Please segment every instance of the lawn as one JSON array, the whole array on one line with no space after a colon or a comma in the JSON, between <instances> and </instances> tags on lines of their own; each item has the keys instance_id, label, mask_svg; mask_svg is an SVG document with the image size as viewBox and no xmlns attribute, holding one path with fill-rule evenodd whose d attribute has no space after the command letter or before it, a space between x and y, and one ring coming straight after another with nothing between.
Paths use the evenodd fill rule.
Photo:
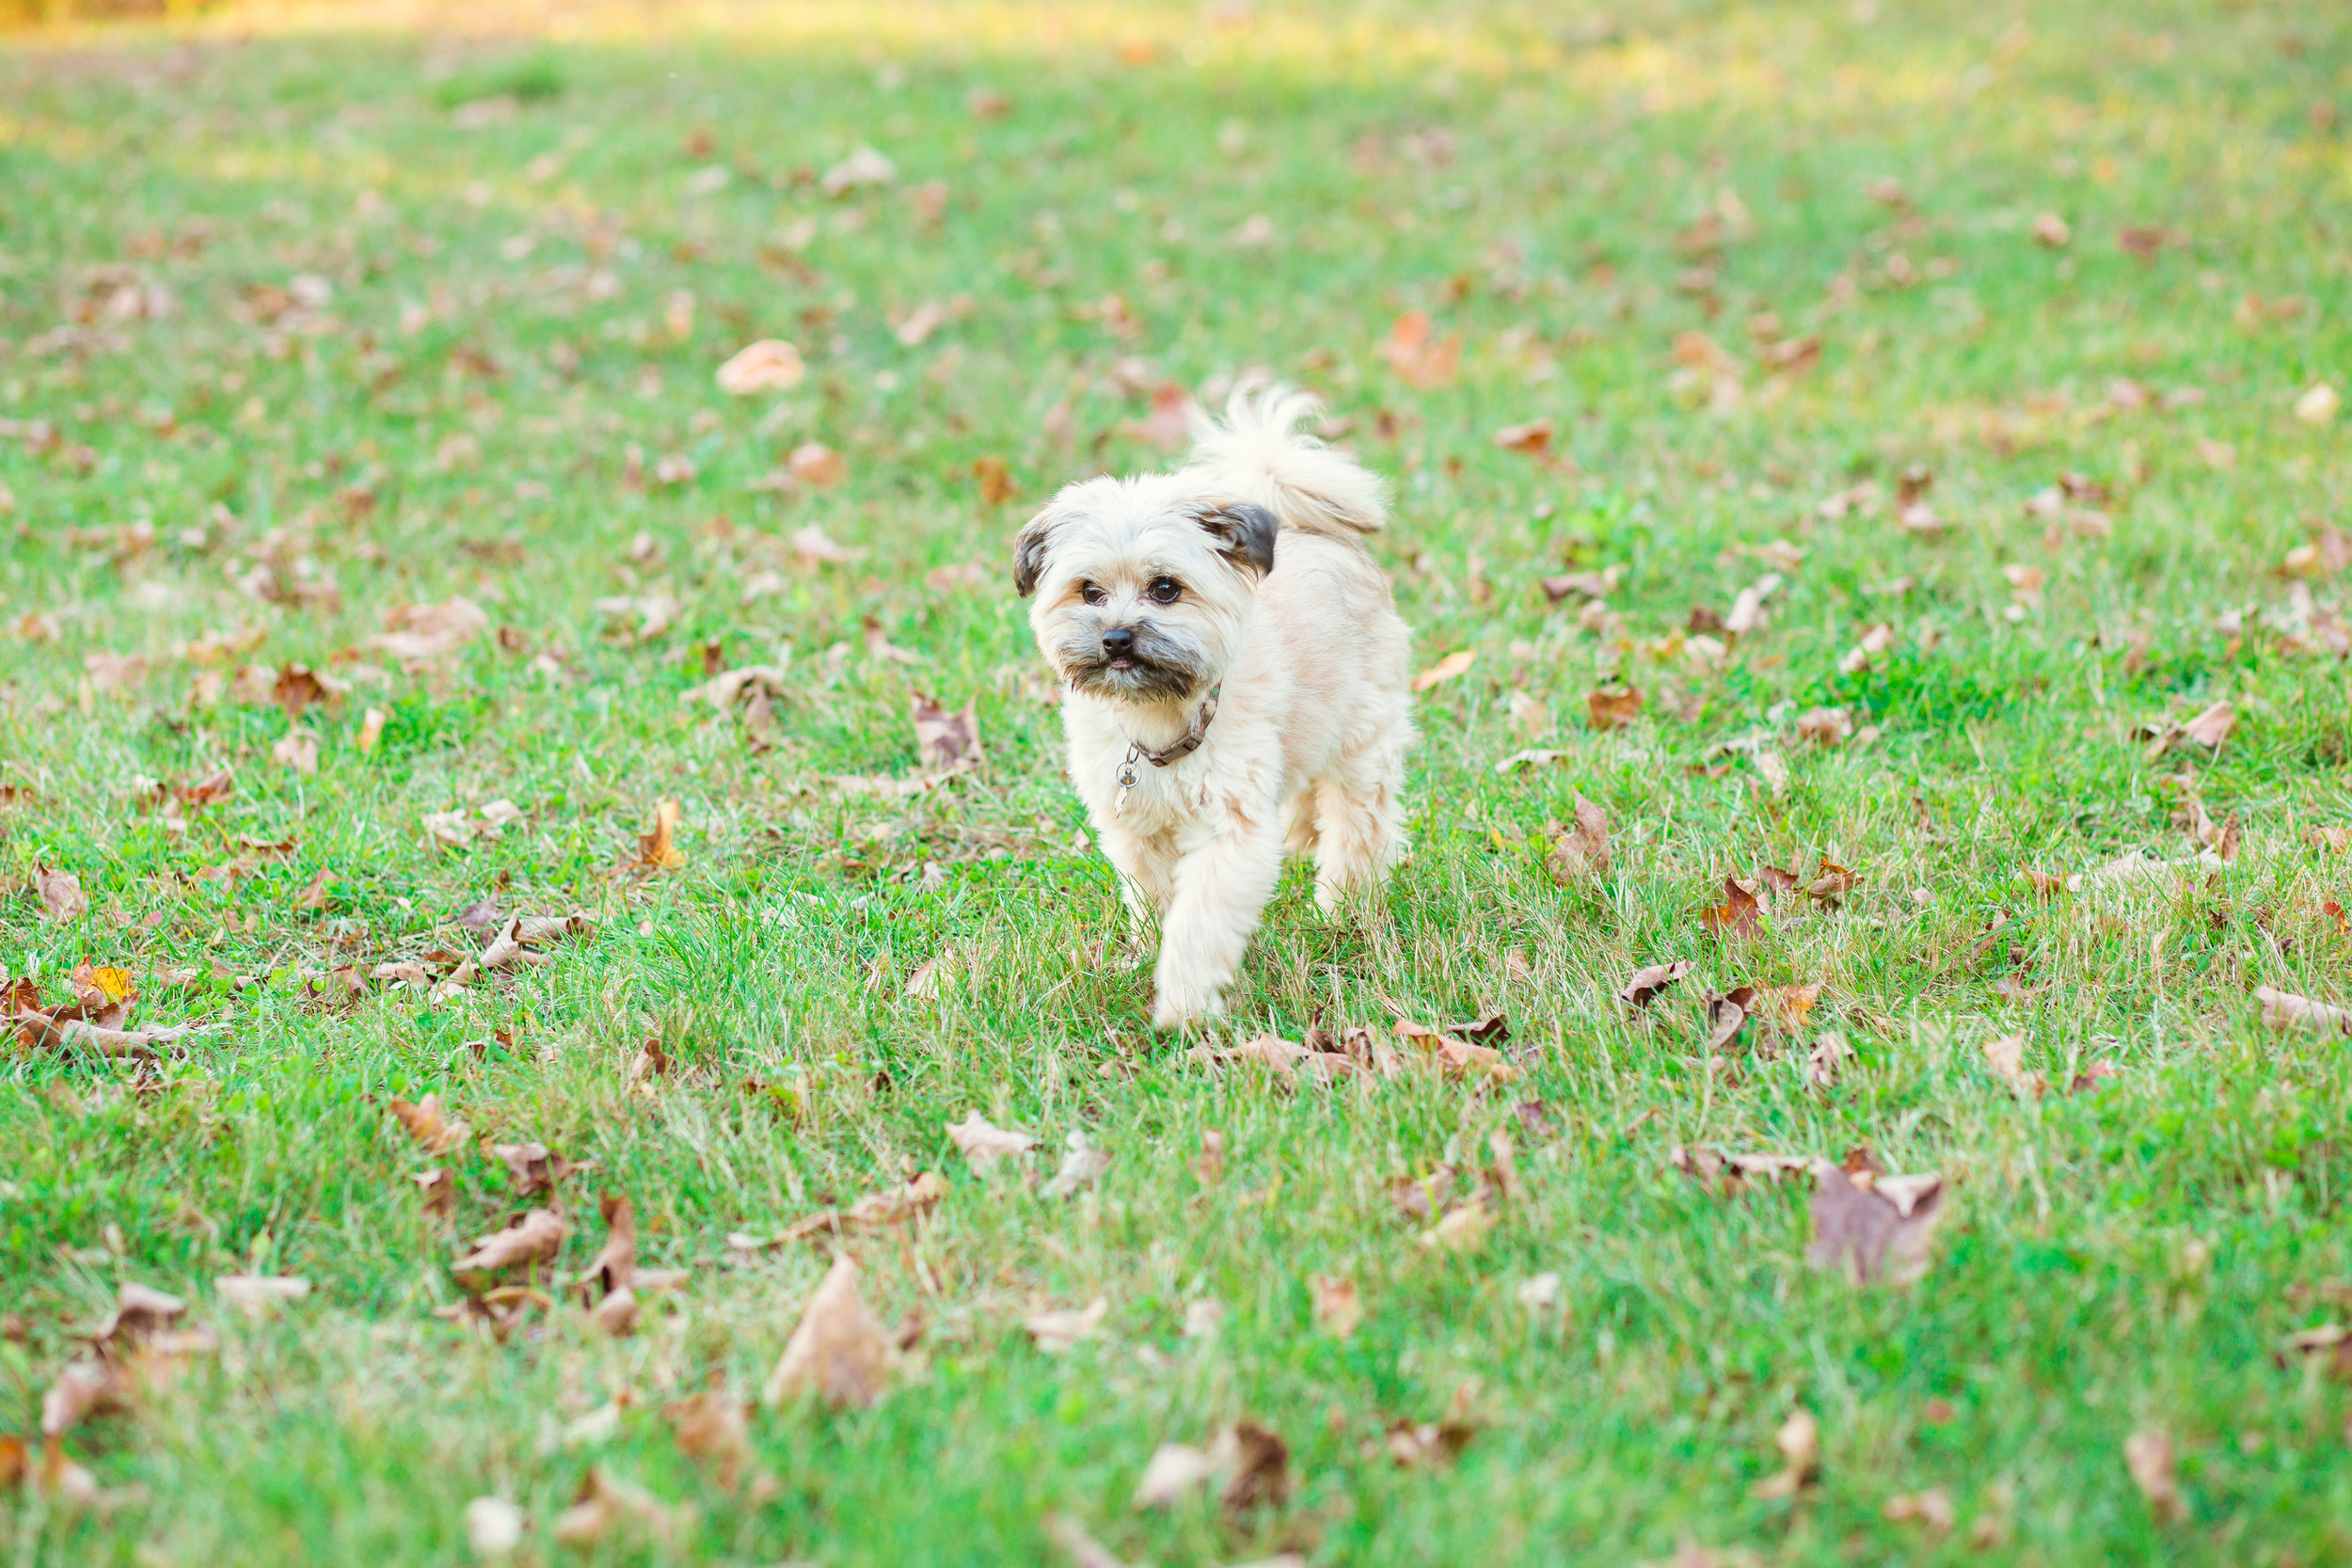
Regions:
<instances>
[{"instance_id":1,"label":"lawn","mask_svg":"<svg viewBox=\"0 0 2352 1568\"><path fill-rule=\"evenodd\" d=\"M2284 2L1114 6L805 4L238 9L0 36L0 962L13 979L0 1148L0 1523L8 1563L1486 1563L2344 1562L2352 1551L2352 1015L2350 651L2352 12ZM1373 913L1326 920L1289 870L1221 1021L1188 1038L1155 1035L1108 869L1061 770L1056 695L1009 582L1012 532L1063 482L1173 462L1184 408L1261 370L1308 386L1396 502L1375 548L1416 639L1409 855Z\"/></svg>"}]
</instances>

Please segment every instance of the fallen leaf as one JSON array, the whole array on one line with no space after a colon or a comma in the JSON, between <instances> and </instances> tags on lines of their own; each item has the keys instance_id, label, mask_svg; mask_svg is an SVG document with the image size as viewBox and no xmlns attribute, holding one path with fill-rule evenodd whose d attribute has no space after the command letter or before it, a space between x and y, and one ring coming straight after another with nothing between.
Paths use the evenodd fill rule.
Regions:
<instances>
[{"instance_id":1,"label":"fallen leaf","mask_svg":"<svg viewBox=\"0 0 2352 1568\"><path fill-rule=\"evenodd\" d=\"M56 869L43 863L37 863L35 879L40 900L49 918L61 924L77 919L87 912L89 905L77 878L72 873Z\"/></svg>"},{"instance_id":2,"label":"fallen leaf","mask_svg":"<svg viewBox=\"0 0 2352 1568\"><path fill-rule=\"evenodd\" d=\"M635 1525L665 1543L686 1522L683 1512L662 1504L645 1489L610 1475L601 1465L591 1466L576 1491L573 1502L555 1521L550 1533L559 1544L580 1547L595 1544L623 1524Z\"/></svg>"},{"instance_id":3,"label":"fallen leaf","mask_svg":"<svg viewBox=\"0 0 2352 1568\"><path fill-rule=\"evenodd\" d=\"M1866 1184L1855 1181L1846 1169L1824 1161L1814 1164L1816 1188L1811 1206L1814 1235L1805 1256L1814 1268L1841 1272L1851 1283L1910 1284L1926 1272L1933 1230L1944 1214L1942 1181L1934 1175L1901 1177L1875 1175Z\"/></svg>"},{"instance_id":4,"label":"fallen leaf","mask_svg":"<svg viewBox=\"0 0 2352 1568\"><path fill-rule=\"evenodd\" d=\"M1826 902L1834 901L1850 893L1858 881L1857 874L1820 856L1813 878L1804 885L1803 892L1806 897Z\"/></svg>"},{"instance_id":5,"label":"fallen leaf","mask_svg":"<svg viewBox=\"0 0 2352 1568\"><path fill-rule=\"evenodd\" d=\"M2022 1065L2023 1053L2027 1037L2022 1034L2010 1034L1985 1042L1981 1048L1989 1067L2021 1096L2039 1099L2046 1087L2046 1081L2042 1074L2025 1071Z\"/></svg>"},{"instance_id":6,"label":"fallen leaf","mask_svg":"<svg viewBox=\"0 0 2352 1568\"><path fill-rule=\"evenodd\" d=\"M791 543L795 552L803 562L812 565L850 563L863 558L865 552L841 546L831 539L820 527L812 524L800 529L792 535Z\"/></svg>"},{"instance_id":7,"label":"fallen leaf","mask_svg":"<svg viewBox=\"0 0 2352 1568\"><path fill-rule=\"evenodd\" d=\"M2188 1511L2177 1484L2173 1444L2169 1436L2161 1432L2142 1429L2132 1433L2123 1444L2123 1456L2129 1474L2160 1523L2176 1523L2185 1518Z\"/></svg>"},{"instance_id":8,"label":"fallen leaf","mask_svg":"<svg viewBox=\"0 0 2352 1568\"><path fill-rule=\"evenodd\" d=\"M1395 374L1408 385L1425 390L1450 384L1458 370L1462 342L1459 335L1449 335L1441 340L1435 339L1432 320L1425 310L1414 309L1398 316L1380 352Z\"/></svg>"},{"instance_id":9,"label":"fallen leaf","mask_svg":"<svg viewBox=\"0 0 2352 1568\"><path fill-rule=\"evenodd\" d=\"M295 1276L229 1275L215 1279L215 1289L221 1298L239 1307L250 1319L261 1320L278 1305L303 1299L310 1292L311 1285L307 1278Z\"/></svg>"},{"instance_id":10,"label":"fallen leaf","mask_svg":"<svg viewBox=\"0 0 2352 1568\"><path fill-rule=\"evenodd\" d=\"M1749 1007L1756 998L1755 987L1741 986L1729 992L1710 996L1706 1003L1705 1013L1708 1029L1706 1048L1710 1053L1720 1051L1736 1037L1750 1017Z\"/></svg>"},{"instance_id":11,"label":"fallen leaf","mask_svg":"<svg viewBox=\"0 0 2352 1568\"><path fill-rule=\"evenodd\" d=\"M318 738L308 731L294 730L273 743L271 752L274 761L305 775L316 774L318 768L320 750Z\"/></svg>"},{"instance_id":12,"label":"fallen leaf","mask_svg":"<svg viewBox=\"0 0 2352 1568\"><path fill-rule=\"evenodd\" d=\"M1288 1498L1291 1489L1287 1444L1270 1429L1254 1422L1242 1421L1221 1434L1212 1449L1230 1476L1221 1493L1221 1503L1228 1514L1239 1514L1261 1505L1279 1507Z\"/></svg>"},{"instance_id":13,"label":"fallen leaf","mask_svg":"<svg viewBox=\"0 0 2352 1568\"><path fill-rule=\"evenodd\" d=\"M2299 1027L2326 1033L2352 1037L2352 1008L2328 1005L2307 997L2265 986L2256 988L2252 995L2262 1006L2262 1022L2266 1027L2279 1032Z\"/></svg>"},{"instance_id":14,"label":"fallen leaf","mask_svg":"<svg viewBox=\"0 0 2352 1568\"><path fill-rule=\"evenodd\" d=\"M716 381L721 389L734 396L747 396L769 390L789 390L799 386L805 377L805 364L795 345L786 341L770 339L755 341L737 352L717 369Z\"/></svg>"},{"instance_id":15,"label":"fallen leaf","mask_svg":"<svg viewBox=\"0 0 2352 1568\"><path fill-rule=\"evenodd\" d=\"M1128 1568L1117 1555L1102 1545L1076 1521L1066 1516L1057 1514L1047 1516L1045 1529L1071 1558L1074 1568ZM1145 56L1129 63L1148 63L1151 46L1147 43L1140 46Z\"/></svg>"},{"instance_id":16,"label":"fallen leaf","mask_svg":"<svg viewBox=\"0 0 2352 1568\"><path fill-rule=\"evenodd\" d=\"M2327 424L2333 420L2341 405L2341 397L2331 386L2324 382L2314 384L2298 397L2293 408L2298 420L2314 426Z\"/></svg>"},{"instance_id":17,"label":"fallen leaf","mask_svg":"<svg viewBox=\"0 0 2352 1568\"><path fill-rule=\"evenodd\" d=\"M1099 1295L1083 1308L1041 1311L1024 1319L1024 1325L1039 1350L1050 1354L1065 1353L1079 1340L1091 1336L1107 1314L1107 1299Z\"/></svg>"},{"instance_id":18,"label":"fallen leaf","mask_svg":"<svg viewBox=\"0 0 2352 1568\"><path fill-rule=\"evenodd\" d=\"M1411 682L1412 690L1417 693L1423 692L1441 683L1454 679L1467 673L1473 665L1477 657L1474 650L1460 650L1446 656L1437 664L1416 675Z\"/></svg>"},{"instance_id":19,"label":"fallen leaf","mask_svg":"<svg viewBox=\"0 0 2352 1568\"><path fill-rule=\"evenodd\" d=\"M489 618L480 608L463 596L453 596L438 605L410 604L393 610L386 619L387 631L371 637L368 643L407 663L420 663L446 657L489 627Z\"/></svg>"},{"instance_id":20,"label":"fallen leaf","mask_svg":"<svg viewBox=\"0 0 2352 1568\"><path fill-rule=\"evenodd\" d=\"M2044 212L2036 215L2032 224L2033 238L2044 246L2055 249L2064 247L2071 242L2071 228L2063 218L2055 213Z\"/></svg>"},{"instance_id":21,"label":"fallen leaf","mask_svg":"<svg viewBox=\"0 0 2352 1568\"><path fill-rule=\"evenodd\" d=\"M1662 965L1653 965L1638 970L1617 992L1618 998L1631 1008L1645 1008L1655 996L1688 974L1694 966L1694 960L1677 960Z\"/></svg>"},{"instance_id":22,"label":"fallen leaf","mask_svg":"<svg viewBox=\"0 0 2352 1568\"><path fill-rule=\"evenodd\" d=\"M653 832L639 835L637 863L644 868L656 871L675 868L683 863L683 857L675 846L675 833L682 814L682 803L675 800L663 800L659 801Z\"/></svg>"},{"instance_id":23,"label":"fallen leaf","mask_svg":"<svg viewBox=\"0 0 2352 1568\"><path fill-rule=\"evenodd\" d=\"M977 702L968 703L961 712L950 712L919 691L912 696L913 720L920 764L926 770L937 772L977 767L982 756L977 716Z\"/></svg>"},{"instance_id":24,"label":"fallen leaf","mask_svg":"<svg viewBox=\"0 0 2352 1568\"><path fill-rule=\"evenodd\" d=\"M1643 692L1627 685L1596 689L1586 698L1590 726L1597 731L1608 731L1629 724L1639 716L1644 705Z\"/></svg>"},{"instance_id":25,"label":"fallen leaf","mask_svg":"<svg viewBox=\"0 0 2352 1568\"><path fill-rule=\"evenodd\" d=\"M1915 1522L1924 1525L1935 1535L1949 1533L1956 1522L1956 1512L1948 1488L1936 1487L1916 1494L1899 1495L1890 1497L1882 1510L1883 1516L1890 1522Z\"/></svg>"},{"instance_id":26,"label":"fallen leaf","mask_svg":"<svg viewBox=\"0 0 2352 1568\"><path fill-rule=\"evenodd\" d=\"M837 1258L803 1311L802 1318L764 1389L763 1402L772 1406L807 1393L816 1393L837 1406L869 1406L883 1391L893 1357L893 1345L859 1294L856 1265L845 1255Z\"/></svg>"},{"instance_id":27,"label":"fallen leaf","mask_svg":"<svg viewBox=\"0 0 2352 1568\"><path fill-rule=\"evenodd\" d=\"M1727 876L1724 879L1726 903L1703 910L1700 916L1701 926L1708 933L1720 939L1727 935L1752 941L1761 935L1760 906L1755 895L1737 879Z\"/></svg>"},{"instance_id":28,"label":"fallen leaf","mask_svg":"<svg viewBox=\"0 0 2352 1568\"><path fill-rule=\"evenodd\" d=\"M668 1403L662 1409L681 1450L710 1472L723 1489L732 1492L753 1454L748 1435L748 1403L724 1388L710 1388Z\"/></svg>"},{"instance_id":29,"label":"fallen leaf","mask_svg":"<svg viewBox=\"0 0 2352 1568\"><path fill-rule=\"evenodd\" d=\"M999 1159L1023 1154L1035 1147L1037 1140L1028 1134L997 1128L973 1110L961 1124L947 1124L946 1132L976 1174L985 1174Z\"/></svg>"},{"instance_id":30,"label":"fallen leaf","mask_svg":"<svg viewBox=\"0 0 2352 1568\"><path fill-rule=\"evenodd\" d=\"M818 188L827 198L839 198L860 189L887 185L898 180L898 170L893 161L871 146L860 145L846 157L826 170L818 181Z\"/></svg>"},{"instance_id":31,"label":"fallen leaf","mask_svg":"<svg viewBox=\"0 0 2352 1568\"><path fill-rule=\"evenodd\" d=\"M429 1217L444 1220L453 1218L455 1196L454 1180L451 1172L445 1167L437 1167L409 1176L408 1180L420 1189L425 1213Z\"/></svg>"},{"instance_id":32,"label":"fallen leaf","mask_svg":"<svg viewBox=\"0 0 2352 1568\"><path fill-rule=\"evenodd\" d=\"M1752 1488L1752 1496L1762 1500L1793 1497L1818 1479L1820 1470L1818 1421L1809 1412L1799 1410L1791 1414L1775 1433L1775 1444L1783 1459L1782 1470Z\"/></svg>"},{"instance_id":33,"label":"fallen leaf","mask_svg":"<svg viewBox=\"0 0 2352 1568\"><path fill-rule=\"evenodd\" d=\"M1216 1477L1220 1465L1207 1451L1188 1445L1163 1442L1154 1449L1134 1492L1131 1505L1138 1511L1169 1506Z\"/></svg>"},{"instance_id":34,"label":"fallen leaf","mask_svg":"<svg viewBox=\"0 0 2352 1568\"><path fill-rule=\"evenodd\" d=\"M1321 1327L1340 1338L1350 1338L1362 1319L1362 1308L1357 1285L1351 1278L1317 1274L1310 1279L1314 1319Z\"/></svg>"},{"instance_id":35,"label":"fallen leaf","mask_svg":"<svg viewBox=\"0 0 2352 1568\"><path fill-rule=\"evenodd\" d=\"M568 1234L568 1227L559 1215L545 1210L532 1210L516 1217L506 1227L475 1239L472 1250L451 1264L453 1274L497 1274L515 1267L533 1267L552 1260Z\"/></svg>"},{"instance_id":36,"label":"fallen leaf","mask_svg":"<svg viewBox=\"0 0 2352 1568\"><path fill-rule=\"evenodd\" d=\"M437 1092L427 1094L416 1104L397 1098L390 1101L388 1107L414 1140L431 1154L447 1153L464 1145L471 1136L471 1129L463 1121L444 1118L439 1096Z\"/></svg>"},{"instance_id":37,"label":"fallen leaf","mask_svg":"<svg viewBox=\"0 0 2352 1568\"><path fill-rule=\"evenodd\" d=\"M1606 877L1610 868L1609 821L1604 809L1577 793L1573 800L1573 825L1556 835L1545 864L1554 882L1565 887Z\"/></svg>"},{"instance_id":38,"label":"fallen leaf","mask_svg":"<svg viewBox=\"0 0 2352 1568\"><path fill-rule=\"evenodd\" d=\"M786 466L792 478L816 489L829 489L843 483L848 478L848 464L842 455L821 443L811 441L796 446L787 457Z\"/></svg>"},{"instance_id":39,"label":"fallen leaf","mask_svg":"<svg viewBox=\"0 0 2352 1568\"><path fill-rule=\"evenodd\" d=\"M2182 731L2189 740L2201 747L2217 750L2226 740L2235 725L2235 714L2233 705L2226 699L2210 706L2186 722Z\"/></svg>"},{"instance_id":40,"label":"fallen leaf","mask_svg":"<svg viewBox=\"0 0 2352 1568\"><path fill-rule=\"evenodd\" d=\"M1083 1131L1073 1131L1069 1135L1066 1153L1057 1175L1041 1189L1041 1196L1049 1199L1064 1198L1094 1184L1110 1166L1113 1155L1093 1146Z\"/></svg>"},{"instance_id":41,"label":"fallen leaf","mask_svg":"<svg viewBox=\"0 0 2352 1568\"><path fill-rule=\"evenodd\" d=\"M1797 730L1801 738L1826 748L1834 748L1853 736L1853 727L1849 711L1840 707L1816 707L1800 716L1797 721Z\"/></svg>"},{"instance_id":42,"label":"fallen leaf","mask_svg":"<svg viewBox=\"0 0 2352 1568\"><path fill-rule=\"evenodd\" d=\"M1492 444L1502 450L1517 451L1534 456L1544 456L1549 452L1554 433L1554 423L1547 418L1499 429L1492 437Z\"/></svg>"}]
</instances>

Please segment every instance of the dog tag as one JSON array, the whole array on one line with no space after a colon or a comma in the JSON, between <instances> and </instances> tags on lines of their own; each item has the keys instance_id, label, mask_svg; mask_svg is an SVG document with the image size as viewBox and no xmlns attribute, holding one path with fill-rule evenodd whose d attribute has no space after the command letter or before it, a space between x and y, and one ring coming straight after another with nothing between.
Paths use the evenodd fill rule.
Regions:
<instances>
[{"instance_id":1,"label":"dog tag","mask_svg":"<svg viewBox=\"0 0 2352 1568\"><path fill-rule=\"evenodd\" d=\"M1134 764L1131 760L1121 766L1117 777L1118 789L1115 797L1113 809L1115 814L1122 812L1129 795L1136 784L1137 776Z\"/></svg>"}]
</instances>

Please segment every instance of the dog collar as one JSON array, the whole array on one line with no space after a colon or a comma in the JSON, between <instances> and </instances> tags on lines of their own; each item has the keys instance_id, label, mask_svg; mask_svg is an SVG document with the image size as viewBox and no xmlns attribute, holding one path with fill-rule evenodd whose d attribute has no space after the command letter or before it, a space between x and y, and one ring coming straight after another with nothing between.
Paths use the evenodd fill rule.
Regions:
<instances>
[{"instance_id":1,"label":"dog collar","mask_svg":"<svg viewBox=\"0 0 2352 1568\"><path fill-rule=\"evenodd\" d=\"M1217 710L1221 682L1212 688L1188 726L1186 733L1168 748L1157 751L1146 749L1138 742L1132 742L1117 774L1118 792L1114 809L1123 806L1128 794L1137 783L1136 765L1139 760L1147 760L1156 767L1167 768L1199 749L1205 739L1205 734Z\"/></svg>"}]
</instances>

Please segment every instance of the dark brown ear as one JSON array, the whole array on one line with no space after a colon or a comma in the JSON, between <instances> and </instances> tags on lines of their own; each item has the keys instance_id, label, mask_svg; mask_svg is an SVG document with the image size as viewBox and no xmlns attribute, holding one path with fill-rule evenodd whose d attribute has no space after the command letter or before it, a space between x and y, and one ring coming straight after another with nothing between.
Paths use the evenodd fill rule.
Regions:
<instances>
[{"instance_id":1,"label":"dark brown ear","mask_svg":"<svg viewBox=\"0 0 2352 1568\"><path fill-rule=\"evenodd\" d=\"M1017 537L1014 545L1013 579L1018 595L1025 598L1034 593L1047 559L1052 521L1051 508L1041 512L1026 524Z\"/></svg>"},{"instance_id":2,"label":"dark brown ear","mask_svg":"<svg viewBox=\"0 0 2352 1568\"><path fill-rule=\"evenodd\" d=\"M1233 501L1203 515L1200 525L1217 540L1219 551L1232 563L1263 577L1272 570L1279 521L1269 510L1252 503Z\"/></svg>"}]
</instances>

